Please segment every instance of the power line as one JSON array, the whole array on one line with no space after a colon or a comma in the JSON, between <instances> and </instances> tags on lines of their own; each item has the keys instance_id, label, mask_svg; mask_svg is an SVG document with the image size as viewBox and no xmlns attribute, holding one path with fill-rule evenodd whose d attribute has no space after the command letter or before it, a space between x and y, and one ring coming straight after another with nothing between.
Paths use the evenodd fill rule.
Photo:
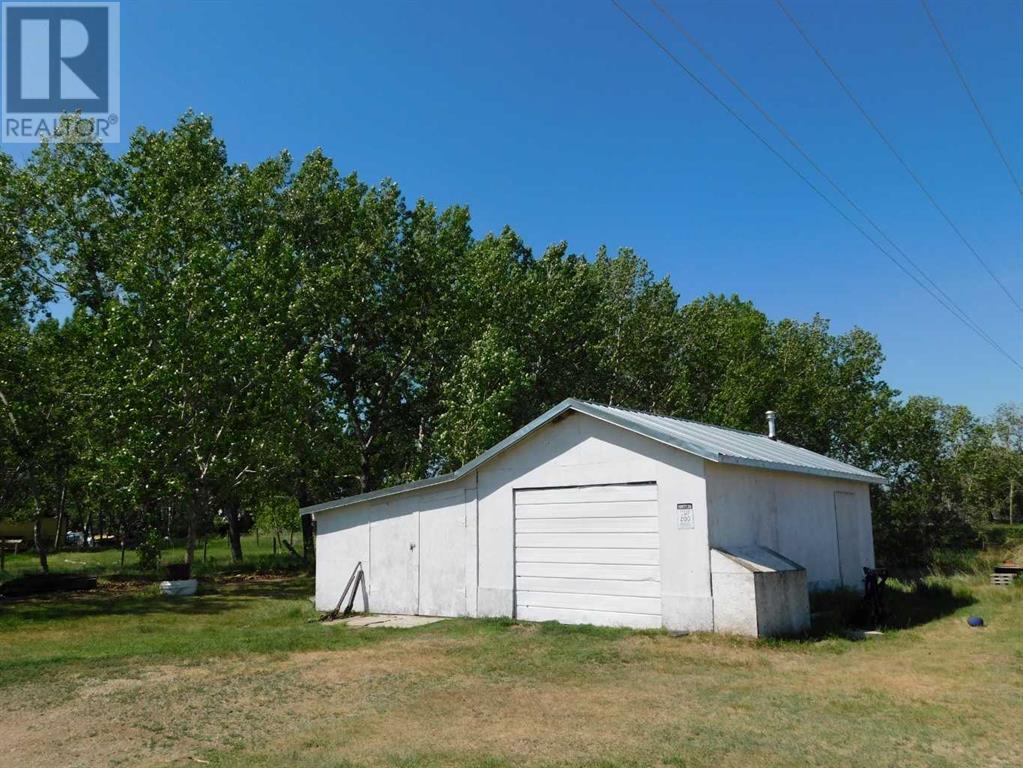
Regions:
<instances>
[{"instance_id":1,"label":"power line","mask_svg":"<svg viewBox=\"0 0 1023 768\"><path fill-rule=\"evenodd\" d=\"M1023 187L1012 168L1007 157L990 124L983 112L941 29L926 0L921 0L921 4L932 25L943 48L956 74L971 102L1002 162L1008 172L1020 195L1023 196Z\"/></svg>"},{"instance_id":2,"label":"power line","mask_svg":"<svg viewBox=\"0 0 1023 768\"><path fill-rule=\"evenodd\" d=\"M797 31L871 127L914 181L931 204L940 214L988 274L997 284L1017 309L1023 314L1023 306L1016 299L962 232L902 156L883 131L879 127L818 47L813 42L803 28L781 0L774 0Z\"/></svg>"},{"instance_id":3,"label":"power line","mask_svg":"<svg viewBox=\"0 0 1023 768\"><path fill-rule=\"evenodd\" d=\"M707 62L711 64L736 90L744 99L754 107L834 190L876 231L878 235L910 264L916 271L944 300L935 298L979 335L995 347L999 346L993 338L927 274L925 270L900 247L845 191L830 174L821 167L800 144L738 81L699 41L670 11L657 0L650 0L651 4L676 28Z\"/></svg>"},{"instance_id":4,"label":"power line","mask_svg":"<svg viewBox=\"0 0 1023 768\"><path fill-rule=\"evenodd\" d=\"M814 192L885 256L955 317L966 325L1018 368L1023 369L1023 365L996 342L968 324L957 314L933 291L880 244L858 223L836 204L790 161L773 146L734 109L690 69L659 39L631 14L616 0L611 0L612 4L680 69L748 131L755 138L809 187Z\"/></svg>"}]
</instances>

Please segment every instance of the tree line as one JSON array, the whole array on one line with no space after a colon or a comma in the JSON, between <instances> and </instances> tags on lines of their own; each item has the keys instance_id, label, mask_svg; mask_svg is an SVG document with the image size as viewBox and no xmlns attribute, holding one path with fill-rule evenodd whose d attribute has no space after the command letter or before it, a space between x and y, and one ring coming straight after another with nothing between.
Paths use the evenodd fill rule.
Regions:
<instances>
[{"instance_id":1,"label":"tree line","mask_svg":"<svg viewBox=\"0 0 1023 768\"><path fill-rule=\"evenodd\" d=\"M476 237L465 206L440 210L424 199L410 205L392 180L370 186L316 150L296 165L286 152L255 165L232 163L208 118L189 113L168 131L137 130L119 158L92 142L44 143L22 164L0 156L0 518L34 518L41 565L47 567L41 520L51 516L79 529L100 527L136 541L161 530L183 535L191 559L197 538L222 523L236 559L242 559L241 532L245 518L275 498L302 505L454 469L567 396L761 432L766 409L779 411L781 439L880 472L890 483L875 490L875 533L880 558L898 563L923 562L939 547L975 544L992 521L1007 519L1023 484L1023 410L1006 404L987 420L931 397L903 396L879 377L884 356L876 337L864 329L833 334L826 319L772 321L747 300L714 294L681 305L677 291L631 250L577 254L560 242L537 254L511 229ZM50 316L56 301L71 309L60 321Z\"/></svg>"}]
</instances>

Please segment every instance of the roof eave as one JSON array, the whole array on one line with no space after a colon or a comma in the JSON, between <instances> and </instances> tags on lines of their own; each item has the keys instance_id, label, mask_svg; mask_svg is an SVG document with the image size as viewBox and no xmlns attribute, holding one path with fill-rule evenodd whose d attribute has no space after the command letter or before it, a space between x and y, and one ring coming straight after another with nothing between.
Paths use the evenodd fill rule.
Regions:
<instances>
[{"instance_id":1,"label":"roof eave","mask_svg":"<svg viewBox=\"0 0 1023 768\"><path fill-rule=\"evenodd\" d=\"M718 454L714 460L720 463L752 467L776 471L782 471L797 474L806 474L872 484L877 485L887 483L886 478L872 473L864 472L847 472L840 470L833 470L802 465L792 465L784 463Z\"/></svg>"},{"instance_id":2,"label":"roof eave","mask_svg":"<svg viewBox=\"0 0 1023 768\"><path fill-rule=\"evenodd\" d=\"M807 474L873 484L885 484L886 479L876 474L864 472L847 472L738 457L707 450L696 444L657 431L594 407L583 401L569 398L556 405L454 472L305 507L299 511L303 515L331 511L364 502L406 492L457 481L528 436L537 429L566 412L572 410L710 461L799 474Z\"/></svg>"},{"instance_id":3,"label":"roof eave","mask_svg":"<svg viewBox=\"0 0 1023 768\"><path fill-rule=\"evenodd\" d=\"M589 406L589 404L581 401L573 401L572 408L584 414L655 441L711 461L720 461L720 454L705 449L687 441L667 435L642 425Z\"/></svg>"},{"instance_id":4,"label":"roof eave","mask_svg":"<svg viewBox=\"0 0 1023 768\"><path fill-rule=\"evenodd\" d=\"M484 463L520 441L544 424L571 409L578 409L578 401L566 399L539 416L503 440L458 469L451 473L352 496L341 498L299 509L302 515L330 511L355 504L405 492L456 481L474 471Z\"/></svg>"},{"instance_id":5,"label":"roof eave","mask_svg":"<svg viewBox=\"0 0 1023 768\"><path fill-rule=\"evenodd\" d=\"M666 435L657 431L594 408L590 408L588 403L573 400L571 407L577 411L656 441L714 462L739 465L800 474L808 474L874 484L883 484L888 481L883 477L869 472L848 472L798 465L739 457L707 450L690 442Z\"/></svg>"},{"instance_id":6,"label":"roof eave","mask_svg":"<svg viewBox=\"0 0 1023 768\"><path fill-rule=\"evenodd\" d=\"M301 508L300 515L306 515L315 514L353 505L359 503L432 486L451 482L457 479L456 473L448 473L403 484L384 488L378 490L341 498Z\"/></svg>"}]
</instances>

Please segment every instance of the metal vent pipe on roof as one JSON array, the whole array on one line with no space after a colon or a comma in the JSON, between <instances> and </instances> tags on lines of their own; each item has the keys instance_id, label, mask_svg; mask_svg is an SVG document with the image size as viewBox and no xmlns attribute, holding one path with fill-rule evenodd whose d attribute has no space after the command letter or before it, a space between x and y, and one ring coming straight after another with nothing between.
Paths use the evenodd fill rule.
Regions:
<instances>
[{"instance_id":1,"label":"metal vent pipe on roof","mask_svg":"<svg viewBox=\"0 0 1023 768\"><path fill-rule=\"evenodd\" d=\"M766 413L768 424L768 437L772 440L777 440L776 425L776 412L772 410L768 410Z\"/></svg>"}]
</instances>

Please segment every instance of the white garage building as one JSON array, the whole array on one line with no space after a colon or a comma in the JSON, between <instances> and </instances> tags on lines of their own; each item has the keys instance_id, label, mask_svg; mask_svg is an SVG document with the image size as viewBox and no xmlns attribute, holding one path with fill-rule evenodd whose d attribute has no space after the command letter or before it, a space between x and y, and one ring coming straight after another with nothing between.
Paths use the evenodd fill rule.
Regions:
<instances>
[{"instance_id":1,"label":"white garage building","mask_svg":"<svg viewBox=\"0 0 1023 768\"><path fill-rule=\"evenodd\" d=\"M359 607L375 612L451 616L500 617L677 630L714 630L756 635L797 633L809 625L807 590L842 586L862 588L862 567L874 565L869 484L884 482L880 476L766 436L583 402L567 399L454 473L303 508L317 519L316 604L321 611L333 608L357 562L364 564L368 601Z\"/></svg>"}]
</instances>

